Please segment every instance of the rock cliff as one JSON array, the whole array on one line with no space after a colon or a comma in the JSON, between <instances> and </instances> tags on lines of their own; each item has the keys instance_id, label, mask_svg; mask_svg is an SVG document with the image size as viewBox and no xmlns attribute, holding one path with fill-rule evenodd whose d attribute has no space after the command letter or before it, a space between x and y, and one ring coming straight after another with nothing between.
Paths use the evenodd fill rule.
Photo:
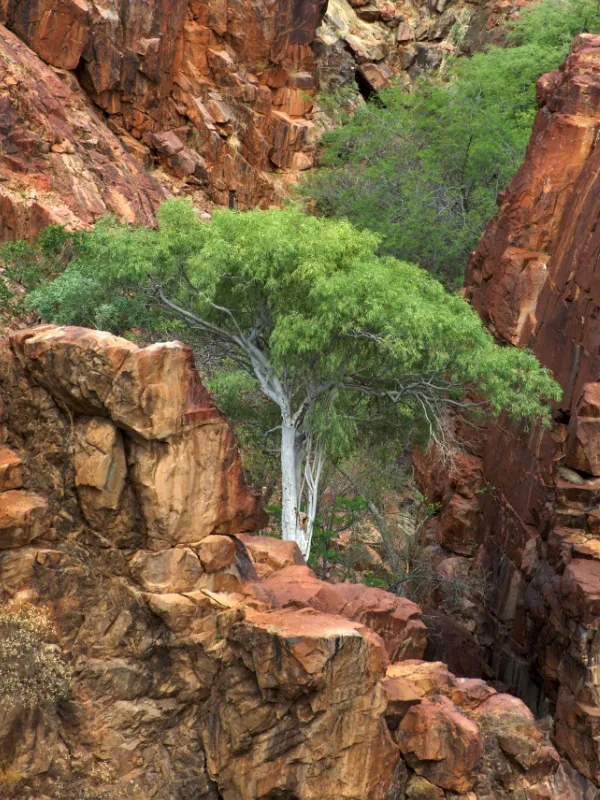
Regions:
<instances>
[{"instance_id":1,"label":"rock cliff","mask_svg":"<svg viewBox=\"0 0 600 800\"><path fill-rule=\"evenodd\" d=\"M245 486L235 442L224 419L201 384L188 349L177 343L140 347L111 335L82 329L46 326L14 333L0 343L0 607L41 609L56 627L52 648L69 665L70 689L62 699L27 707L4 679L6 663L0 664L0 796L22 800L341 800L547 798L590 800L589 788L560 757L525 705L477 680L455 678L442 664L421 662L426 632L417 605L378 589L322 583L303 563L297 545L247 533L265 523L258 498Z\"/></svg>"},{"instance_id":2,"label":"rock cliff","mask_svg":"<svg viewBox=\"0 0 600 800\"><path fill-rule=\"evenodd\" d=\"M555 714L555 743L581 773L600 782L600 752L598 741L600 710L599 649L600 535L600 363L598 345L598 236L600 151L597 146L600 117L600 37L580 35L561 69L542 78L538 85L539 109L524 163L507 189L499 197L499 210L470 261L465 290L491 331L508 346L528 346L553 372L564 390L562 402L555 407L552 429L526 429L501 421L478 430L457 423L466 450L451 475L435 461L435 453L418 456L417 467L429 496L441 502L441 513L431 534L448 549L463 556L475 556L494 579L490 603L479 629L479 639L497 676L511 686L539 713Z\"/></svg>"},{"instance_id":3,"label":"rock cliff","mask_svg":"<svg viewBox=\"0 0 600 800\"><path fill-rule=\"evenodd\" d=\"M128 222L151 223L157 206L167 195L189 195L202 210L216 204L242 208L264 206L279 202L302 171L313 167L316 147L315 98L318 90L333 91L350 87L356 78L365 96L389 84L395 74L407 79L439 66L463 34L466 50L498 37L498 21L512 12L513 4L484 5L473 14L471 6L439 0L417 7L407 0L351 0L298 0L263 0L259 3L244 3L239 0L171 0L152 3L105 0L0 0L0 240L30 237L51 221L72 226L89 224L106 212Z\"/></svg>"}]
</instances>

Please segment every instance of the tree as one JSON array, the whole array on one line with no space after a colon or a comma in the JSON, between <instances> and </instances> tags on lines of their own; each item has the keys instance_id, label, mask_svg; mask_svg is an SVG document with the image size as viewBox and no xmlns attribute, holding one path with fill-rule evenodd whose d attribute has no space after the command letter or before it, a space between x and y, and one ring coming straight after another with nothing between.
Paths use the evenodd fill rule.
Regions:
<instances>
[{"instance_id":1,"label":"tree","mask_svg":"<svg viewBox=\"0 0 600 800\"><path fill-rule=\"evenodd\" d=\"M589 0L542 0L522 12L519 20L511 24L510 47L494 47L470 58L451 59L445 71L419 79L409 94L401 86L390 87L347 117L345 125L324 135L322 169L310 175L303 189L321 214L348 218L361 229L374 230L381 235L380 252L418 264L444 279L448 285L461 284L469 253L476 245L488 220L495 214L497 193L505 187L522 161L536 109L535 82L543 73L557 68L565 56L575 34L585 30L600 31L600 11L597 3Z\"/></svg>"},{"instance_id":2,"label":"tree","mask_svg":"<svg viewBox=\"0 0 600 800\"><path fill-rule=\"evenodd\" d=\"M102 222L87 234L78 256L54 282L39 287L30 295L29 304L50 321L92 325L113 320L121 327L129 307L137 324L141 311L156 314L156 325L164 325L165 313L183 324L189 335L215 347L236 367L248 374L278 411L277 424L267 435L277 436L281 462L283 538L297 541L304 556L309 553L321 474L327 454L350 448L360 425L375 424L384 417L400 427L424 425L433 436L441 407L473 405L464 395L468 387L485 396L492 414L505 410L517 417L535 421L546 415L545 398L558 398L558 387L530 352L498 347L467 303L415 266L375 254L380 242L375 234L359 231L346 221L321 219L303 214L297 209L243 212L223 211L215 213L211 225L199 222L191 204L171 200L161 207L157 231Z\"/></svg>"}]
</instances>

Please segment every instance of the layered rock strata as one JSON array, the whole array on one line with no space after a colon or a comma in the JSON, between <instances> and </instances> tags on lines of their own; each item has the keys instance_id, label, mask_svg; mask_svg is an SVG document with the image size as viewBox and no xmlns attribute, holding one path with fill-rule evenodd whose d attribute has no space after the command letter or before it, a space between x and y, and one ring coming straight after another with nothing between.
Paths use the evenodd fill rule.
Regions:
<instances>
[{"instance_id":1,"label":"layered rock strata","mask_svg":"<svg viewBox=\"0 0 600 800\"><path fill-rule=\"evenodd\" d=\"M517 427L504 420L479 430L457 423L467 451L453 473L433 465L435 452L419 458L419 470L430 497L443 505L435 532L438 541L457 554L475 556L492 578L489 608L478 633L495 673L524 697L538 713L555 712L555 744L584 775L600 783L598 727L600 716L600 681L598 675L600 571L600 463L600 360L598 356L598 236L600 151L597 146L600 117L600 37L580 35L561 69L545 76L538 83L539 109L524 163L505 192L499 196L499 210L469 262L466 292L494 335L508 346L528 346L553 372L564 390L551 429Z\"/></svg>"},{"instance_id":2,"label":"layered rock strata","mask_svg":"<svg viewBox=\"0 0 600 800\"><path fill-rule=\"evenodd\" d=\"M199 381L189 350L177 343L140 348L106 333L49 326L15 333L0 343L0 603L42 609L56 627L55 649L71 668L69 696L31 709L4 702L0 720L0 795L21 800L52 800L84 797L171 800L358 800L540 798L590 799L588 788L560 759L522 702L497 693L483 682L458 680L441 665L423 663L424 628L416 605L376 589L324 584L307 569L295 544L243 533L265 523L259 500L244 484L238 453L230 430Z\"/></svg>"}]
</instances>

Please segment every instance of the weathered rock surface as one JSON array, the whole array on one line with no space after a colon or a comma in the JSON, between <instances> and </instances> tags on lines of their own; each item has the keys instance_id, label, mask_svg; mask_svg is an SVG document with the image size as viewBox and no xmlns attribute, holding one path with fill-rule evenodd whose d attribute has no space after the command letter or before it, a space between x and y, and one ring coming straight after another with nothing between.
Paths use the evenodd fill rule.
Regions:
<instances>
[{"instance_id":1,"label":"weathered rock surface","mask_svg":"<svg viewBox=\"0 0 600 800\"><path fill-rule=\"evenodd\" d=\"M383 686L387 699L386 721L407 762L415 772L406 785L406 797L427 800L462 797L472 800L491 800L495 798L573 798L594 797L593 789L578 779L560 757L536 724L532 714L522 701L505 694L499 694L482 680L456 678L440 663L409 660L388 667Z\"/></svg>"},{"instance_id":2,"label":"weathered rock surface","mask_svg":"<svg viewBox=\"0 0 600 800\"><path fill-rule=\"evenodd\" d=\"M327 614L339 615L364 624L377 633L384 641L389 657L393 661L408 658L422 657L426 642L426 629L420 618L420 609L415 603L379 589L365 587L361 584L332 584L319 580L307 566L286 566L261 582L248 587L254 596L274 607L312 608Z\"/></svg>"},{"instance_id":3,"label":"weathered rock surface","mask_svg":"<svg viewBox=\"0 0 600 800\"><path fill-rule=\"evenodd\" d=\"M227 787L222 796L228 800L252 800L263 797L292 796L315 800L365 797L386 798L399 756L384 722L385 699L380 682L386 656L362 625L308 610L289 610L248 614L231 636L236 659L215 681L202 726L209 772L220 777Z\"/></svg>"},{"instance_id":4,"label":"weathered rock surface","mask_svg":"<svg viewBox=\"0 0 600 800\"><path fill-rule=\"evenodd\" d=\"M489 424L465 440L469 468L464 480L431 469L436 454L420 455L419 470L429 495L443 504L436 537L445 547L460 553L465 542L492 579L488 610L477 634L494 672L540 714L556 713L555 743L576 769L595 782L600 783L600 757L597 721L600 717L600 684L598 673L600 590L600 490L599 474L600 360L598 356L598 263L597 254L600 151L596 145L600 117L600 37L580 35L561 69L540 79L538 86L539 109L524 163L509 186L499 197L499 214L489 225L469 264L466 293L497 338L509 345L528 346L554 373L565 394L555 409L552 430L525 430L505 422Z\"/></svg>"},{"instance_id":5,"label":"weathered rock surface","mask_svg":"<svg viewBox=\"0 0 600 800\"><path fill-rule=\"evenodd\" d=\"M12 33L0 24L0 240L30 237L48 224L58 223L73 227L91 223L104 214L112 214L126 221L153 224L155 210L166 195L159 183L147 174L105 122L69 73L53 70ZM62 37L57 40L63 45L69 43ZM61 15L47 14L53 20Z\"/></svg>"},{"instance_id":6,"label":"weathered rock surface","mask_svg":"<svg viewBox=\"0 0 600 800\"><path fill-rule=\"evenodd\" d=\"M0 797L15 800L93 797L168 800L398 800L420 797L477 800L563 797L567 800L589 800L584 786L571 775L521 702L497 693L482 681L457 680L443 665L411 660L390 665L390 658L422 654L425 634L417 605L365 586L323 584L303 564L295 545L244 533L264 523L258 498L244 485L233 436L198 379L186 348L176 343L143 348L96 331L49 326L17 333L0 342L0 435L4 482L0 496L0 603L31 604L44 610L56 626L56 646L72 666L70 696L33 712L0 711ZM157 469L140 481L139 460L160 452ZM218 448L207 433L219 429Z\"/></svg>"},{"instance_id":7,"label":"weathered rock surface","mask_svg":"<svg viewBox=\"0 0 600 800\"><path fill-rule=\"evenodd\" d=\"M6 121L3 175L10 185L2 188L3 203L16 219L3 230L4 239L33 233L49 221L89 222L108 210L130 221L151 222L153 209L163 193L157 181L146 176L141 166L159 166L170 191L201 194L214 202L244 207L272 203L280 194L274 172L294 173L312 166L315 142L310 118L315 87L311 44L323 12L322 0L262 4L260 8L233 2L158 2L149 7L141 3L63 2L5 0L0 5L0 19L13 33L3 28L0 51L4 48ZM30 191L38 188L38 203L19 201L19 177ZM37 188L30 168L23 162L36 155Z\"/></svg>"},{"instance_id":8,"label":"weathered rock surface","mask_svg":"<svg viewBox=\"0 0 600 800\"><path fill-rule=\"evenodd\" d=\"M215 204L244 208L277 203L304 171L313 167L316 149L315 106L316 91L352 93L355 77L365 97L389 85L397 74L407 83L426 69L436 69L454 51L463 29L466 53L502 37L502 22L519 8L519 2L487 3L473 15L470 0L459 0L447 9L445 0L417 6L407 0L359 2L340 0L264 0L259 5L232 0L159 0L149 5L136 1L125 4L110 0L0 0L0 240L33 236L48 223L56 222L75 227L91 223L107 212L129 222L152 223L157 205L168 195L188 195L205 211Z\"/></svg>"},{"instance_id":9,"label":"weathered rock surface","mask_svg":"<svg viewBox=\"0 0 600 800\"><path fill-rule=\"evenodd\" d=\"M109 519L122 516L121 499L125 494L126 472L137 499L150 549L198 541L213 533L247 531L262 521L258 498L250 494L244 485L241 466L231 432L203 386L193 365L192 351L177 343L141 348L111 335L78 328L46 327L14 333L10 338L14 361L38 385L48 390L53 398L80 416L75 427L74 479L87 522L100 531ZM122 435L126 435L127 465Z\"/></svg>"}]
</instances>

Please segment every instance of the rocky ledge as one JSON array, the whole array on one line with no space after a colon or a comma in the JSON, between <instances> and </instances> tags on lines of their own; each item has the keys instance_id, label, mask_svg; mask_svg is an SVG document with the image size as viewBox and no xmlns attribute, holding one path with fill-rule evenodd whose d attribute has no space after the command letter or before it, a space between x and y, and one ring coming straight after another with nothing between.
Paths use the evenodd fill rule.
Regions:
<instances>
[{"instance_id":1,"label":"rocky ledge","mask_svg":"<svg viewBox=\"0 0 600 800\"><path fill-rule=\"evenodd\" d=\"M195 372L191 351L177 342L141 348L107 333L49 326L15 333L0 343L0 392L3 399L0 459L0 590L2 602L41 609L56 626L55 648L70 665L71 681L67 698L28 710L16 705L0 721L0 778L5 796L27 800L86 797L170 800L341 800L543 798L590 800L588 785L561 759L524 704L478 680L456 679L442 664L421 662L426 633L417 605L377 589L322 583L304 564L295 544L249 533L265 524L259 498L245 486L235 438Z\"/></svg>"}]
</instances>

